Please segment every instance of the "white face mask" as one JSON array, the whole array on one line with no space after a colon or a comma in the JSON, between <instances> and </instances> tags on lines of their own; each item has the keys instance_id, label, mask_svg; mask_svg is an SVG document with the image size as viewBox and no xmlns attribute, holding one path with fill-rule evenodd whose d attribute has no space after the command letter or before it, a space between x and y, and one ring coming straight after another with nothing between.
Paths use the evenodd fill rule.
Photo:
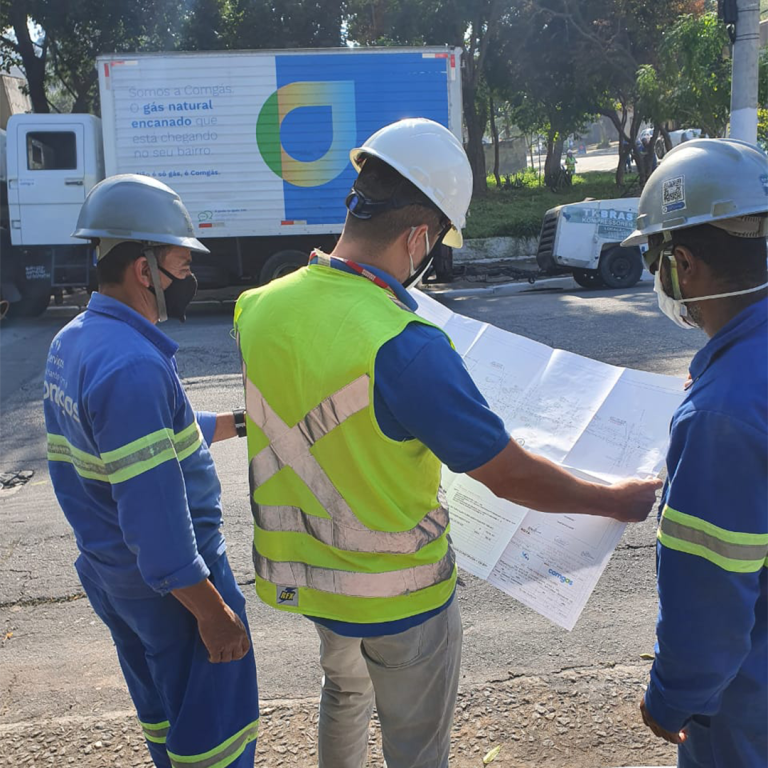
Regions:
<instances>
[{"instance_id":1,"label":"white face mask","mask_svg":"<svg viewBox=\"0 0 768 768\"><path fill-rule=\"evenodd\" d=\"M684 329L690 329L698 327L689 316L685 303L704 301L758 292L768 287L768 283L755 287L743 290L701 297L677 299L670 297L664 290L661 279L661 261L655 273L654 290L657 296L658 306L663 313L678 326ZM661 260L666 256L662 253Z\"/></svg>"}]
</instances>

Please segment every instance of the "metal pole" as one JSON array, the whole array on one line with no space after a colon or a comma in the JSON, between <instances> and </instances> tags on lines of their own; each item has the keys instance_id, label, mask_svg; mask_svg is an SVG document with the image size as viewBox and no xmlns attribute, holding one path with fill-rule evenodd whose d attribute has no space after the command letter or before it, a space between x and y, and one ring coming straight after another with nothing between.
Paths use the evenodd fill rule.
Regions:
<instances>
[{"instance_id":1,"label":"metal pole","mask_svg":"<svg viewBox=\"0 0 768 768\"><path fill-rule=\"evenodd\" d=\"M735 28L735 36L733 48L731 107L730 122L730 136L756 145L757 139L758 57L759 51L759 0L737 0L738 13Z\"/></svg>"}]
</instances>

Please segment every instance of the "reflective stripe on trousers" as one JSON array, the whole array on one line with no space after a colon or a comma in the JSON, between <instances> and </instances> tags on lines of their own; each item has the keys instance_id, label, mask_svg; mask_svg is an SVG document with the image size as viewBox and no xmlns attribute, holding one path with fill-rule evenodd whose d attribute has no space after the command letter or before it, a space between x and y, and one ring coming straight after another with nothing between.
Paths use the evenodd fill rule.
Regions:
<instances>
[{"instance_id":1,"label":"reflective stripe on trousers","mask_svg":"<svg viewBox=\"0 0 768 768\"><path fill-rule=\"evenodd\" d=\"M160 744L164 744L169 731L170 725L169 721L165 721L158 723L146 723L139 721L143 731L145 739L154 743Z\"/></svg>"},{"instance_id":2,"label":"reflective stripe on trousers","mask_svg":"<svg viewBox=\"0 0 768 768\"><path fill-rule=\"evenodd\" d=\"M242 753L249 743L257 739L259 730L259 721L257 720L251 723L225 742L204 754L188 756L175 754L169 751L168 754L173 768L224 768L236 760Z\"/></svg>"},{"instance_id":3,"label":"reflective stripe on trousers","mask_svg":"<svg viewBox=\"0 0 768 768\"><path fill-rule=\"evenodd\" d=\"M441 505L432 510L412 529L400 532L372 531L357 518L310 450L315 443L349 418L369 406L369 375L363 375L324 400L293 427L288 427L269 405L259 390L245 375L246 407L250 419L260 427L270 441L250 462L250 479L252 490L265 483L285 466L291 467L312 492L331 519L305 514L301 509L290 506L267 506L251 502L255 524L264 531L305 533L327 545L341 550L385 554L413 554L443 535L448 525L448 511Z\"/></svg>"}]
</instances>

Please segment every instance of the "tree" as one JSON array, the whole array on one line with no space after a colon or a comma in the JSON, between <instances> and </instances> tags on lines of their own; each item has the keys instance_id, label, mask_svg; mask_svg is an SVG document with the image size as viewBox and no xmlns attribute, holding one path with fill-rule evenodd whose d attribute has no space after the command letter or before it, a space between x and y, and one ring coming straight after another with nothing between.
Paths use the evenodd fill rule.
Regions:
<instances>
[{"instance_id":1,"label":"tree","mask_svg":"<svg viewBox=\"0 0 768 768\"><path fill-rule=\"evenodd\" d=\"M343 0L230 0L226 3L225 22L225 33L226 47L238 49L336 47L343 44L342 25ZM199 44L190 46L200 48Z\"/></svg>"},{"instance_id":2,"label":"tree","mask_svg":"<svg viewBox=\"0 0 768 768\"><path fill-rule=\"evenodd\" d=\"M727 30L712 12L700 16L684 15L664 34L659 48L657 64L642 65L638 73L638 89L646 113L657 125L672 119L683 126L700 128L711 137L724 136L729 117L730 101L731 64L725 55L729 42Z\"/></svg>"},{"instance_id":3,"label":"tree","mask_svg":"<svg viewBox=\"0 0 768 768\"><path fill-rule=\"evenodd\" d=\"M650 3L646 0L534 0L537 4L565 21L571 34L570 38L573 66L581 78L587 78L601 95L597 100L596 111L608 117L617 129L620 139L620 156L616 174L617 183L622 184L627 152L632 151L635 155L642 183L647 176L645 164L635 149L640 126L645 116L637 85L637 73L642 64L656 64L659 45L664 31L682 14L700 15L704 10L705 0L667 0L661 3Z\"/></svg>"},{"instance_id":4,"label":"tree","mask_svg":"<svg viewBox=\"0 0 768 768\"><path fill-rule=\"evenodd\" d=\"M43 35L41 40L33 39L28 22L30 15L30 0L0 0L0 33L0 62L2 69L7 70L13 65L19 65L26 74L30 98L34 112L50 112L45 89L46 69L48 58L48 39ZM9 29L13 34L8 34Z\"/></svg>"},{"instance_id":5,"label":"tree","mask_svg":"<svg viewBox=\"0 0 768 768\"><path fill-rule=\"evenodd\" d=\"M487 121L487 95L483 91L485 61L492 44L495 40L500 21L509 3L502 0L348 0L348 38L361 44L442 45L463 47L462 74L464 117L467 134L466 150L474 174L473 193L482 196L487 190L485 158L482 141Z\"/></svg>"},{"instance_id":6,"label":"tree","mask_svg":"<svg viewBox=\"0 0 768 768\"><path fill-rule=\"evenodd\" d=\"M6 64L19 63L27 76L34 112L49 111L50 85L66 94L69 109L78 112L97 111L99 106L95 60L98 54L158 50L215 50L231 48L318 47L337 46L342 43L342 0L151 0L0 0L0 30L8 26L13 32L0 38L0 55ZM39 32L36 40L30 31L30 25Z\"/></svg>"},{"instance_id":7,"label":"tree","mask_svg":"<svg viewBox=\"0 0 768 768\"><path fill-rule=\"evenodd\" d=\"M175 20L180 16L183 0L138 0L119 2L104 2L97 0L0 0L4 19L9 19L14 37L5 35L0 41L6 56L16 56L26 75L34 112L49 112L45 85L51 77L69 93L73 111L91 111L97 108L97 73L95 67L96 56L105 53L139 50L156 50L173 46ZM30 24L39 30L39 40L31 41Z\"/></svg>"},{"instance_id":8,"label":"tree","mask_svg":"<svg viewBox=\"0 0 768 768\"><path fill-rule=\"evenodd\" d=\"M541 130L547 134L547 155L545 163L545 182L552 187L556 184L561 174L561 160L564 142L569 134L579 132L595 110L597 94L590 79L581 77L575 70L570 49L570 31L565 20L532 0L518 0L517 4L508 9L499 27L493 52L489 56L486 75L491 86L505 97L519 112L521 127Z\"/></svg>"}]
</instances>

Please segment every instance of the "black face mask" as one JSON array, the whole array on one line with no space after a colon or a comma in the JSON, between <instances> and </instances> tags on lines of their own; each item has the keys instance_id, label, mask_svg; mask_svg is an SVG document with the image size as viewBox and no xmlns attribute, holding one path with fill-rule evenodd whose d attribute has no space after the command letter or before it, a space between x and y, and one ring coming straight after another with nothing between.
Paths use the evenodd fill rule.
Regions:
<instances>
[{"instance_id":1,"label":"black face mask","mask_svg":"<svg viewBox=\"0 0 768 768\"><path fill-rule=\"evenodd\" d=\"M175 318L182 322L186 321L186 309L196 294L198 285L196 277L192 274L184 278L179 278L158 265L158 269L164 274L172 280L171 284L163 290L166 307L166 313L169 318ZM154 293L154 288L149 289Z\"/></svg>"}]
</instances>

